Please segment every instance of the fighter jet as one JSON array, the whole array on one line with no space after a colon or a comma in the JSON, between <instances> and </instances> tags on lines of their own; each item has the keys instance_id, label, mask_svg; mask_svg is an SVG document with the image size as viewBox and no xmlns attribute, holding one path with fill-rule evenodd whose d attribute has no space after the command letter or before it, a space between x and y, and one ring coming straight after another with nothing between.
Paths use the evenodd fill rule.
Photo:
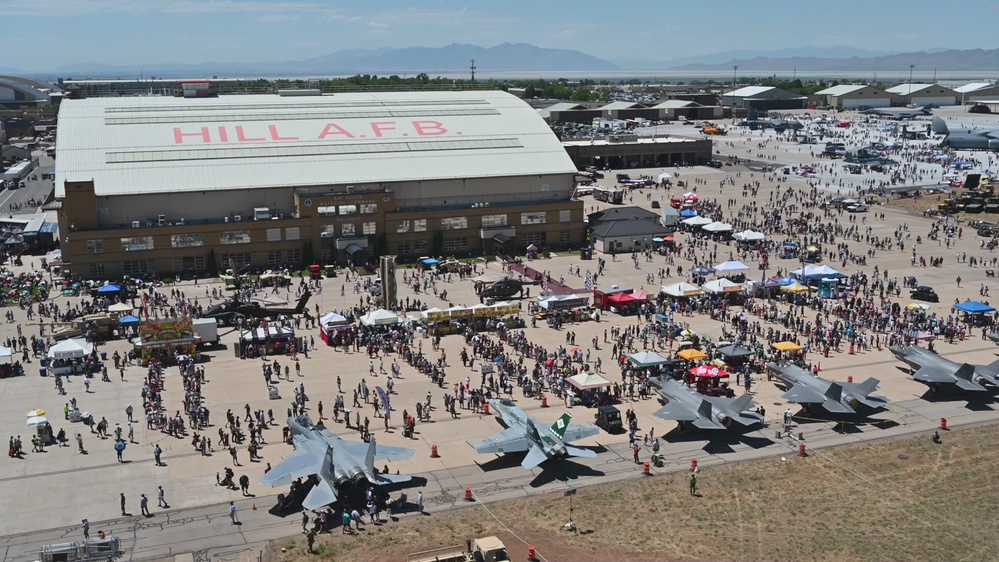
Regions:
<instances>
[{"instance_id":1,"label":"fighter jet","mask_svg":"<svg viewBox=\"0 0 999 562\"><path fill-rule=\"evenodd\" d=\"M398 461L406 459L414 455L414 450L400 447L377 446L374 434L367 443L346 442L331 432L321 424L314 424L308 416L288 418L295 450L260 479L259 483L272 487L287 485L297 478L317 475L319 482L311 490L302 503L304 509L318 509L335 502L338 496L337 491L350 484L356 485L366 482L373 485L405 482L411 480L412 476L375 473L374 460Z\"/></svg>"},{"instance_id":2,"label":"fighter jet","mask_svg":"<svg viewBox=\"0 0 999 562\"><path fill-rule=\"evenodd\" d=\"M982 383L988 383L994 386L999 386L999 382L996 377L999 372L999 360L987 365L976 365L951 361L923 348L916 346L889 346L889 351L898 359L902 361L914 370L913 379L926 385L935 393L940 385L953 385L962 390L982 392L988 390Z\"/></svg>"},{"instance_id":3,"label":"fighter jet","mask_svg":"<svg viewBox=\"0 0 999 562\"><path fill-rule=\"evenodd\" d=\"M795 131L803 129L804 125L799 121L783 119L764 120L754 119L741 121L738 125L746 126L753 130L757 130L770 128L779 133L789 129Z\"/></svg>"},{"instance_id":4,"label":"fighter jet","mask_svg":"<svg viewBox=\"0 0 999 562\"><path fill-rule=\"evenodd\" d=\"M869 395L877 388L880 381L874 378L869 378L861 383L843 383L826 380L806 370L794 365L780 365L768 362L767 367L786 387L788 391L782 396L786 400L798 404L807 409L814 405L819 405L831 413L855 414L858 406L862 405L875 409L882 407L887 403L887 399Z\"/></svg>"},{"instance_id":5,"label":"fighter jet","mask_svg":"<svg viewBox=\"0 0 999 562\"><path fill-rule=\"evenodd\" d=\"M861 111L862 114L879 116L897 119L906 119L932 115L929 105L917 108L890 107L873 108Z\"/></svg>"},{"instance_id":6,"label":"fighter jet","mask_svg":"<svg viewBox=\"0 0 999 562\"><path fill-rule=\"evenodd\" d=\"M507 429L480 442L470 445L480 453L505 453L529 451L521 464L523 468L530 470L538 466L548 459L571 457L596 457L596 451L569 446L571 442L599 434L599 428L594 425L570 425L571 414L567 412L548 428L525 412L509 399L494 399L489 401L490 406L498 413Z\"/></svg>"},{"instance_id":7,"label":"fighter jet","mask_svg":"<svg viewBox=\"0 0 999 562\"><path fill-rule=\"evenodd\" d=\"M965 130L950 131L944 120L938 117L933 117L932 128L934 133L945 135L940 144L955 149L986 150L999 151L999 129Z\"/></svg>"},{"instance_id":8,"label":"fighter jet","mask_svg":"<svg viewBox=\"0 0 999 562\"><path fill-rule=\"evenodd\" d=\"M718 430L731 428L733 421L743 426L750 426L763 421L759 414L743 412L753 405L752 395L745 394L737 398L710 397L703 395L671 378L651 378L650 382L668 403L653 414L657 417L668 420L678 421L682 430L688 422L696 428L704 430Z\"/></svg>"}]
</instances>

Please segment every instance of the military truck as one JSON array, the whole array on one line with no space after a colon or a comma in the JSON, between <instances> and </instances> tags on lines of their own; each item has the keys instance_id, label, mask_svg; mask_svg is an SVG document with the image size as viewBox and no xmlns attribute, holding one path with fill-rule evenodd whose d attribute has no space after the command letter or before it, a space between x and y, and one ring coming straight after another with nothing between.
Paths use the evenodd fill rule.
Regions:
<instances>
[{"instance_id":1,"label":"military truck","mask_svg":"<svg viewBox=\"0 0 999 562\"><path fill-rule=\"evenodd\" d=\"M508 562L510 559L503 542L495 536L469 539L464 547L460 546L450 547L415 553L408 555L407 562Z\"/></svg>"}]
</instances>

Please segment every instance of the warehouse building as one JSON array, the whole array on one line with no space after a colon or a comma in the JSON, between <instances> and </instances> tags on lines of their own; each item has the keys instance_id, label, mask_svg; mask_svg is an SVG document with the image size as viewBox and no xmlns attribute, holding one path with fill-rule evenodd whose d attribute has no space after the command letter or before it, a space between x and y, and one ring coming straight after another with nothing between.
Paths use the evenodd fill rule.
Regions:
<instances>
[{"instance_id":1,"label":"warehouse building","mask_svg":"<svg viewBox=\"0 0 999 562\"><path fill-rule=\"evenodd\" d=\"M963 103L974 102L986 100L988 101L999 99L999 85L987 82L965 84L953 90L960 96Z\"/></svg>"},{"instance_id":2,"label":"warehouse building","mask_svg":"<svg viewBox=\"0 0 999 562\"><path fill-rule=\"evenodd\" d=\"M63 256L74 274L90 278L208 273L227 267L297 267L314 263L362 264L372 262L379 255L398 255L402 262L426 255L471 255L491 250L498 236L522 247L569 248L583 244L583 204L573 200L575 166L549 127L533 109L512 95L497 91L313 95L292 91L276 95L226 96L215 98L131 97L66 100L60 107L56 193Z\"/></svg>"},{"instance_id":3,"label":"warehouse building","mask_svg":"<svg viewBox=\"0 0 999 562\"><path fill-rule=\"evenodd\" d=\"M842 84L819 91L814 95L824 97L824 104L838 109L860 109L886 107L890 107L894 98L891 94L870 85L858 84Z\"/></svg>"},{"instance_id":4,"label":"warehouse building","mask_svg":"<svg viewBox=\"0 0 999 562\"><path fill-rule=\"evenodd\" d=\"M708 139L697 139L682 137L639 137L635 135L610 135L603 139L563 141L563 148L580 171L589 166L614 169L656 168L705 164L712 159L712 141Z\"/></svg>"},{"instance_id":5,"label":"warehouse building","mask_svg":"<svg viewBox=\"0 0 999 562\"><path fill-rule=\"evenodd\" d=\"M749 110L777 110L802 109L806 107L807 97L774 87L762 86L749 86L722 93L722 105Z\"/></svg>"},{"instance_id":6,"label":"warehouse building","mask_svg":"<svg viewBox=\"0 0 999 562\"><path fill-rule=\"evenodd\" d=\"M900 105L914 105L923 106L927 105L944 106L957 105L959 96L953 89L936 84L910 83L912 84L901 84L887 89L886 91L897 96Z\"/></svg>"}]
</instances>

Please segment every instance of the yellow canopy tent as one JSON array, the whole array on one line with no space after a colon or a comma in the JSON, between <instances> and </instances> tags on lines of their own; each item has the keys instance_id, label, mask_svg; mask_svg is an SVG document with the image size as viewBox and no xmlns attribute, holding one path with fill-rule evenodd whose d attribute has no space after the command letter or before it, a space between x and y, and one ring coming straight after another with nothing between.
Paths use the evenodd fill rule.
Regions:
<instances>
[{"instance_id":1,"label":"yellow canopy tent","mask_svg":"<svg viewBox=\"0 0 999 562\"><path fill-rule=\"evenodd\" d=\"M773 343L772 347L780 351L798 351L802 349L801 346L793 342L787 341L782 342Z\"/></svg>"},{"instance_id":2,"label":"yellow canopy tent","mask_svg":"<svg viewBox=\"0 0 999 562\"><path fill-rule=\"evenodd\" d=\"M677 353L678 356L685 360L689 360L691 361L705 359L709 356L702 351L697 349L686 349Z\"/></svg>"},{"instance_id":3,"label":"yellow canopy tent","mask_svg":"<svg viewBox=\"0 0 999 562\"><path fill-rule=\"evenodd\" d=\"M805 292L809 291L809 288L807 286L803 285L797 281L793 282L795 283L781 287L781 290L794 293Z\"/></svg>"}]
</instances>

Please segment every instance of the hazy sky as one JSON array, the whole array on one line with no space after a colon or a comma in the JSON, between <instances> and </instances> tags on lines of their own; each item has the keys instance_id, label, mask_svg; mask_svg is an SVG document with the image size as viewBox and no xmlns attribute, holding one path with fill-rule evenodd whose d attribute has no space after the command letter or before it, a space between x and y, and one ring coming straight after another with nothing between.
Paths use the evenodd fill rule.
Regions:
<instances>
[{"instance_id":1,"label":"hazy sky","mask_svg":"<svg viewBox=\"0 0 999 562\"><path fill-rule=\"evenodd\" d=\"M804 45L846 45L873 50L904 51L934 48L995 48L993 26L974 23L999 21L999 0L891 0L840 0L830 2L716 0L709 2L615 0L611 2L591 0L555 1L533 0L463 1L437 0L0 0L3 28L0 38L0 65L39 73L87 62L122 65L163 63L244 62L303 59L344 49L445 45L454 41L489 46L505 42L525 42L544 47L577 49L602 58L633 57L659 60L736 49L778 49Z\"/></svg>"}]
</instances>

